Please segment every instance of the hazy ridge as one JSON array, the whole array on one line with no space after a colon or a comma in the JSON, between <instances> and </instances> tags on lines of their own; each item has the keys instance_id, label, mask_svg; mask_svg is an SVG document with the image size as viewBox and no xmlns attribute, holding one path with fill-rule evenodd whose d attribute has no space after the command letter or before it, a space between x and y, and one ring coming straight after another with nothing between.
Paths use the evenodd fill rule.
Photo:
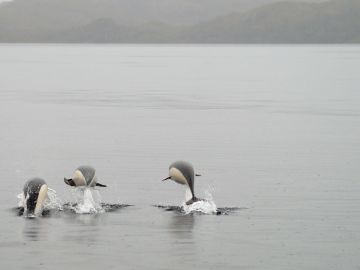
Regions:
<instances>
[{"instance_id":1,"label":"hazy ridge","mask_svg":"<svg viewBox=\"0 0 360 270\"><path fill-rule=\"evenodd\" d=\"M339 0L303 2L296 1L282 2L274 0L200 0L196 1L190 0L140 0L136 1L124 0L119 1L111 0L17 0L0 4L0 42L40 42L103 43L358 43L360 39L360 0Z\"/></svg>"}]
</instances>

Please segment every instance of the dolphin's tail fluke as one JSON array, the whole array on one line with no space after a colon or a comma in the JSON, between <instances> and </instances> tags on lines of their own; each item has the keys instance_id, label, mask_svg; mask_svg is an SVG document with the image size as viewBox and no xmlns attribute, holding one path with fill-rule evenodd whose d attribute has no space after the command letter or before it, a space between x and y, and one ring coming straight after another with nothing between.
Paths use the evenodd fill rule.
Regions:
<instances>
[{"instance_id":1,"label":"dolphin's tail fluke","mask_svg":"<svg viewBox=\"0 0 360 270\"><path fill-rule=\"evenodd\" d=\"M204 201L204 199L198 198L194 196L193 198L186 202L186 205L190 205L195 202L200 201Z\"/></svg>"}]
</instances>

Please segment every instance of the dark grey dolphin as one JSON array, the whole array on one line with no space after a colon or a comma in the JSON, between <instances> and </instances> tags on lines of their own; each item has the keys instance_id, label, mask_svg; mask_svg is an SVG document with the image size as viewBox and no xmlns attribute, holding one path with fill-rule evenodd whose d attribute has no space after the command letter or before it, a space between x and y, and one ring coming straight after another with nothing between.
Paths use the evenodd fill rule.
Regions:
<instances>
[{"instance_id":1,"label":"dark grey dolphin","mask_svg":"<svg viewBox=\"0 0 360 270\"><path fill-rule=\"evenodd\" d=\"M95 186L106 187L106 185L101 184L97 182L98 180L95 174L95 170L93 167L89 166L81 166L76 169L72 178L64 178L64 182L69 185L72 186L86 186L93 187Z\"/></svg>"},{"instance_id":2,"label":"dark grey dolphin","mask_svg":"<svg viewBox=\"0 0 360 270\"><path fill-rule=\"evenodd\" d=\"M169 166L169 177L166 178L161 181L163 181L171 179L177 183L188 186L191 192L192 198L185 203L188 205L200 200L203 200L196 197L194 191L194 186L195 176L200 176L199 174L195 174L193 166L189 163L185 161L176 161Z\"/></svg>"},{"instance_id":3,"label":"dark grey dolphin","mask_svg":"<svg viewBox=\"0 0 360 270\"><path fill-rule=\"evenodd\" d=\"M24 200L25 198L24 207L25 213L30 214L41 215L44 206L44 202L47 197L48 188L46 183L43 179L39 178L32 178L25 183L23 190Z\"/></svg>"}]
</instances>

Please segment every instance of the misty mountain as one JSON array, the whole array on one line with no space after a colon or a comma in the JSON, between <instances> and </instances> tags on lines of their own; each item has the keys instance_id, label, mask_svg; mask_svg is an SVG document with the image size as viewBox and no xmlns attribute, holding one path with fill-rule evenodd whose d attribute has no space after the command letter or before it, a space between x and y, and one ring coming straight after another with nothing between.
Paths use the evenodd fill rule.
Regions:
<instances>
[{"instance_id":1,"label":"misty mountain","mask_svg":"<svg viewBox=\"0 0 360 270\"><path fill-rule=\"evenodd\" d=\"M52 28L58 29L62 28L80 26L102 18L110 19L119 24L132 25L143 24L154 21L174 25L189 25L212 19L218 16L225 15L235 11L238 12L243 12L258 6L278 1L280 0L14 0L0 5L0 25L4 24L11 24L18 28L30 25L33 27Z\"/></svg>"},{"instance_id":2,"label":"misty mountain","mask_svg":"<svg viewBox=\"0 0 360 270\"><path fill-rule=\"evenodd\" d=\"M319 3L289 3L285 2L277 3L254 9L244 14L235 13L230 15L220 17L214 20L194 26L183 36L183 40L191 40L192 42L209 43L355 43L360 41L360 0L334 0L329 2Z\"/></svg>"},{"instance_id":3,"label":"misty mountain","mask_svg":"<svg viewBox=\"0 0 360 270\"><path fill-rule=\"evenodd\" d=\"M83 27L85 32L90 28L94 26L94 31L103 25L105 27L110 26L102 24L105 21L112 22L117 24L119 28L139 28L147 24L159 23L168 24L172 26L183 25L190 25L215 18L215 17L227 14L234 11L240 12L244 12L250 9L269 2L280 1L278 0L159 0L14 0L10 2L5 2L0 4L0 41L7 42L44 42L48 40L49 36L54 37L61 33L69 32L70 37L71 31L78 32Z\"/></svg>"},{"instance_id":4,"label":"misty mountain","mask_svg":"<svg viewBox=\"0 0 360 270\"><path fill-rule=\"evenodd\" d=\"M304 2L295 1L281 2L274 0L142 0L16 0L12 2L0 4L0 42L63 42L86 43L352 43L360 41L360 0L335 0L329 1L315 0Z\"/></svg>"}]
</instances>

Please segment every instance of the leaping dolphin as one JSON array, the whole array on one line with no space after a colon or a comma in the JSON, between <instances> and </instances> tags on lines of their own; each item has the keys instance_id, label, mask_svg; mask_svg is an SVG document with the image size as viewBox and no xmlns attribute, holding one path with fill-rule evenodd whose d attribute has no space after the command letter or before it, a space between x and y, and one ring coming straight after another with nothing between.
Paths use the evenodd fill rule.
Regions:
<instances>
[{"instance_id":1,"label":"leaping dolphin","mask_svg":"<svg viewBox=\"0 0 360 270\"><path fill-rule=\"evenodd\" d=\"M32 178L25 183L23 190L24 201L23 206L24 210L26 214L33 214L36 216L40 216L42 213L44 206L44 202L47 197L48 187L46 183L43 179L39 178Z\"/></svg>"},{"instance_id":2,"label":"leaping dolphin","mask_svg":"<svg viewBox=\"0 0 360 270\"><path fill-rule=\"evenodd\" d=\"M98 180L95 174L95 170L93 167L89 166L79 166L75 171L72 178L64 178L64 182L69 185L72 186L86 186L93 187L95 186L106 187L106 185L101 184L97 182Z\"/></svg>"},{"instance_id":3,"label":"leaping dolphin","mask_svg":"<svg viewBox=\"0 0 360 270\"><path fill-rule=\"evenodd\" d=\"M182 185L187 185L190 190L191 194L192 197L186 203L186 205L189 205L197 201L204 200L199 198L198 199L195 195L194 190L194 184L195 176L200 176L199 174L195 174L193 166L189 163L184 161L176 161L169 166L169 176L161 181L170 180L172 180Z\"/></svg>"}]
</instances>

